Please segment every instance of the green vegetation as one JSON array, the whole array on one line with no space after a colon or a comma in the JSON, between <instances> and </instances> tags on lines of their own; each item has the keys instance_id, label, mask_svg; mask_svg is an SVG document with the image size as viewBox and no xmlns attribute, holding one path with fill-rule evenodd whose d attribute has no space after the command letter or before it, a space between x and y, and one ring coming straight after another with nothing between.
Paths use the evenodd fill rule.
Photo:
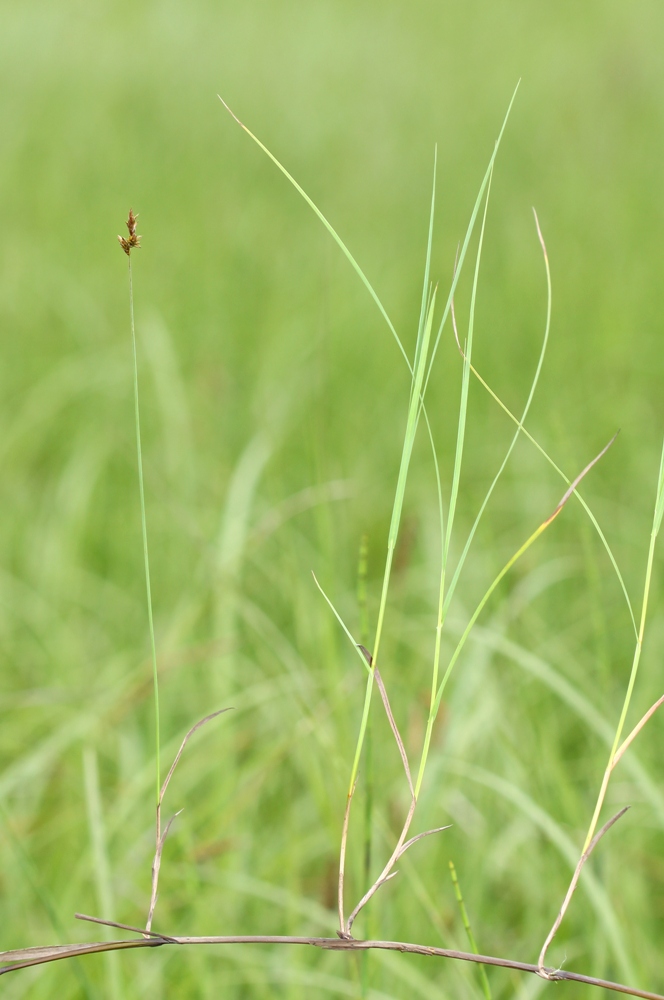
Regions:
<instances>
[{"instance_id":1,"label":"green vegetation","mask_svg":"<svg viewBox=\"0 0 664 1000\"><path fill-rule=\"evenodd\" d=\"M506 563L554 509L565 486L532 444L521 434L483 515L449 604L440 603L441 523L431 449L423 422L413 440L397 526L390 524L408 414L419 417L407 366L375 302L311 209L219 104L218 92L302 185L363 269L420 374L446 305L454 263L516 82L523 79L496 159L475 299L474 275L481 211L460 277L455 309L463 339L473 307L473 364L515 415L524 413L547 326L547 281L531 206L537 207L554 283L550 342L525 426L572 479L621 427L617 441L580 488L612 546L639 622L664 428L661 277L664 11L642 1L585 5L347 3L219 6L208 1L102 5L37 1L5 9L0 43L3 101L0 436L2 727L0 731L0 949L99 937L100 929L73 921L77 910L135 924L146 921L154 840L155 720L134 435L133 368L126 263L116 241L131 205L143 243L132 255L147 527L159 678L162 778L190 725L217 708L235 707L193 735L169 787L164 820L182 807L165 845L154 927L167 933L335 934L340 831L361 721L367 673L316 587L311 570L358 642L374 642L388 538L395 538L379 665L415 776L428 728L437 620L444 613L439 683L474 610ZM607 552L575 498L492 593L441 695L412 833L452 823L452 828L415 845L356 921L354 934L466 948L466 931L448 864L453 859L478 951L535 962L565 893L589 828L633 664L635 627ZM98 956L3 977L7 997L387 997L580 996L581 988L446 962L387 953L357 956L244 946ZM550 963L662 991L664 796L660 748L664 717L655 716L615 769L600 823L629 802L631 810L597 847L547 958ZM514 436L514 425L463 364L447 320L427 389L427 413L439 458L446 535L452 485L458 481L447 588L482 503ZM346 865L346 917L367 887L365 858L375 879L393 849L409 808L409 792L394 739L375 689L367 720L372 768L360 757ZM663 692L662 554L654 556L644 648L623 737ZM436 209L430 272L439 307L428 328L429 282L422 295L434 145L438 143ZM462 465L454 465L461 387L468 404Z\"/></svg>"}]
</instances>

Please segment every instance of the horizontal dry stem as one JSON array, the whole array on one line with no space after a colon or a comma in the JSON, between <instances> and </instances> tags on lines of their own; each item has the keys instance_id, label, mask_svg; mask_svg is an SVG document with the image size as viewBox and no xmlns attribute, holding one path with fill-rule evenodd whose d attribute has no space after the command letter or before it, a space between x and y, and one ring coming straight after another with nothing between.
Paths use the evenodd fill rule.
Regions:
<instances>
[{"instance_id":1,"label":"horizontal dry stem","mask_svg":"<svg viewBox=\"0 0 664 1000\"><path fill-rule=\"evenodd\" d=\"M538 965L514 960L400 941L362 940L319 937L299 937L260 935L237 935L233 936L209 936L199 937L173 936L151 939L142 938L30 948L0 953L0 974L63 959L113 951L167 946L172 943L179 945L234 945L251 944L308 946L333 951L368 951L372 950L391 951L489 965L539 975ZM663 995L570 971L545 969L548 980L571 981L649 1000L664 1000Z\"/></svg>"}]
</instances>

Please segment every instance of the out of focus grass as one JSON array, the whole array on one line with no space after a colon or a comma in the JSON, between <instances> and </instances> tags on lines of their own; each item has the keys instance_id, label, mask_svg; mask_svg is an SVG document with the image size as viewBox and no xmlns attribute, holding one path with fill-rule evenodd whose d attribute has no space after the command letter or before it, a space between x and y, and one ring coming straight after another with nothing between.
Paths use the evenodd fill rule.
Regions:
<instances>
[{"instance_id":1,"label":"out of focus grass","mask_svg":"<svg viewBox=\"0 0 664 1000\"><path fill-rule=\"evenodd\" d=\"M529 426L571 475L621 426L620 439L583 489L612 542L635 599L643 572L664 416L661 277L664 11L646 2L539 5L345 2L223 5L203 1L99 4L31 2L3 8L2 55L0 470L0 640L2 671L0 894L4 948L97 935L71 919L76 909L140 923L149 901L154 769L150 679L133 440L126 262L115 241L130 205L138 212L144 247L134 255L148 511L166 762L191 722L218 706L236 706L192 741L169 791L171 809L186 807L167 843L155 927L175 933L332 933L339 828L360 710L362 677L310 578L315 571L350 623L357 624L356 565L361 535L369 536L370 610L375 606L408 395L407 371L370 300L319 223L222 109L218 92L277 154L331 219L371 278L411 351L416 330L434 142L439 144L439 191L434 270L444 285L507 102L518 78L524 79L497 166L478 306L476 364L515 411L525 398L543 331L546 286L530 206L537 206L551 259L555 292L552 343ZM607 752L602 727L615 722L629 665L631 625L607 559L578 506L571 505L492 601L449 691L422 800L419 828L453 822L453 830L416 847L356 931L463 947L464 934L447 870L453 858L480 949L533 961L557 911L589 818ZM635 806L598 851L592 870L605 896L579 891L550 961L663 989L661 966L664 792L660 770L662 722L656 717L616 774L611 803ZM157 952L53 966L2 980L9 997L360 996L358 967L345 956L240 948ZM435 619L437 530L434 482L425 443L414 457L382 671L411 755L421 744ZM494 574L560 498L561 486L534 451L522 442L479 534L453 614L452 638ZM378 954L369 961L373 997L482 995L473 969ZM469 526L512 432L494 404L474 385L459 524ZM376 866L404 815L405 790L387 726L376 713ZM460 364L450 334L437 367L430 408L449 481ZM664 629L659 568L633 720L660 694ZM495 971L493 995L535 996L545 985ZM357 823L350 844L350 894L360 890L362 831Z\"/></svg>"}]
</instances>

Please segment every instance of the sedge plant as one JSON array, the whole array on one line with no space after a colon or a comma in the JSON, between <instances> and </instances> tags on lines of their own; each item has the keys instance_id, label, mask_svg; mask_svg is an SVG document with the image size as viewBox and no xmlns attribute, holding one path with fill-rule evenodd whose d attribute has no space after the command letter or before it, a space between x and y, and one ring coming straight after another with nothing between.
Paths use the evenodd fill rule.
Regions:
<instances>
[{"instance_id":1,"label":"sedge plant","mask_svg":"<svg viewBox=\"0 0 664 1000\"><path fill-rule=\"evenodd\" d=\"M410 845L434 830L406 841L424 779L432 732L449 679L477 620L497 587L515 564L557 518L572 496L578 498L599 536L618 579L636 635L636 649L628 687L609 762L576 874L558 920L543 947L538 968L544 975L544 955L569 902L589 852L618 817L614 817L593 840L610 775L621 756L664 699L657 701L620 746L620 740L637 674L645 624L656 537L661 524L664 502L661 466L648 561L642 614L638 631L632 604L618 563L597 519L578 492L579 484L612 445L615 435L572 482L524 426L541 372L550 331L551 313L551 278L547 250L536 213L535 223L544 261L547 286L547 304L545 330L538 361L522 416L517 419L472 365L474 322L481 257L495 160L516 95L516 90L510 103L474 205L469 224L455 263L454 276L433 345L431 339L438 288L430 288L430 271L435 202L435 166L422 297L415 351L412 363L378 295L346 245L322 212L271 151L243 124L220 97L226 109L304 198L344 253L372 297L397 344L412 377L404 440L388 535L386 556L372 652L359 644L314 575L314 580L359 656L368 676L357 742L352 762L341 834L338 895L339 937L349 939L354 919L377 890L391 878L396 861ZM388 599L394 553L398 536L413 446L422 415L425 421L431 445L437 484L441 542L441 568L429 714L417 776L413 782L403 742L396 727L378 665ZM441 677L441 642L446 616L479 523L521 433L531 441L568 486L559 503L515 552L488 587L469 620ZM412 801L400 837L385 867L346 920L344 902L345 861L351 808L366 738L373 687L376 680L403 761ZM505 456L487 492L447 586L448 566L462 469L471 372L517 426ZM425 395L446 321L450 315L463 361L461 395L450 497L445 518L439 464L425 404ZM454 314L454 294L482 205L483 211L474 269L467 337L461 347Z\"/></svg>"},{"instance_id":2,"label":"sedge plant","mask_svg":"<svg viewBox=\"0 0 664 1000\"><path fill-rule=\"evenodd\" d=\"M214 718L228 710L224 708L208 714L189 729L162 784L160 762L161 750L160 727L159 684L151 583L141 436L137 343L135 327L131 251L140 247L141 236L136 233L137 216L130 208L126 224L129 234L127 238L118 235L118 240L128 259L130 320L132 343L134 410L142 542L148 623L153 679L156 779L155 851L151 873L151 892L144 934L150 936L158 895L159 876L164 845L174 820L182 810L175 813L164 826L162 822L162 808L165 794L187 743L197 730ZM76 914L80 918L89 919L82 915Z\"/></svg>"},{"instance_id":3,"label":"sedge plant","mask_svg":"<svg viewBox=\"0 0 664 1000\"><path fill-rule=\"evenodd\" d=\"M314 575L316 583L358 654L368 674L359 731L352 764L341 833L338 887L339 936L350 937L355 918L379 888L390 879L399 857L421 837L407 839L424 778L433 729L446 686L473 627L492 594L509 571L558 516L582 480L613 443L614 437L571 483L551 515L540 524L495 577L471 617L440 679L441 642L446 616L474 536L492 494L516 444L531 405L542 368L550 330L551 310L551 278L546 248L536 214L535 221L545 264L547 284L547 308L545 330L538 362L524 410L502 462L488 490L447 587L448 564L463 461L477 293L492 176L498 150L516 94L511 101L471 213L470 221L455 265L454 276L433 344L432 339L437 291L429 286L435 203L435 164L421 309L414 358L412 364L380 300L350 252L320 210L270 151L234 116L240 125L274 162L307 201L344 252L379 307L407 363L412 378L404 441L388 535L387 550L372 652L357 642ZM383 681L378 672L378 658L385 620L394 555L400 527L409 469L420 418L425 417L436 473L441 539L441 567L429 713L417 777L412 779L402 739L396 729ZM392 854L379 875L346 919L344 900L346 857L351 807L366 738L374 683L378 677L382 699L402 757L412 800L401 832ZM464 344L462 382L456 446L448 513L445 519L439 465L424 398L445 323L454 312L454 294L480 211L482 216L474 269L467 338ZM617 563L600 529L600 536L617 571ZM624 580L618 576L626 596Z\"/></svg>"},{"instance_id":4,"label":"sedge plant","mask_svg":"<svg viewBox=\"0 0 664 1000\"><path fill-rule=\"evenodd\" d=\"M143 558L149 635L153 678L156 777L156 804L159 809L161 783L160 760L160 729L159 684L152 598L143 465L140 414L137 343L135 325L131 250L140 248L141 236L136 233L137 217L130 208L126 224L129 234L127 238L118 235L118 240L128 259L129 302L133 368L133 389L135 428Z\"/></svg>"},{"instance_id":5,"label":"sedge plant","mask_svg":"<svg viewBox=\"0 0 664 1000\"><path fill-rule=\"evenodd\" d=\"M130 251L139 246L135 215L130 211L127 226L130 238L118 238L129 259L130 312L134 365L134 400L145 578L153 669L157 771L157 838L148 921L146 929L80 915L84 919L137 933L136 939L87 945L57 946L0 954L0 974L64 957L102 951L190 944L297 944L338 951L367 951L378 949L458 959L479 965L484 998L490 1000L491 990L485 967L502 966L535 974L546 980L572 980L642 997L663 999L647 991L545 966L546 952L562 921L590 853L624 813L624 808L598 829L611 775L627 749L664 701L661 696L623 739L641 658L657 540L664 514L664 449L661 457L639 625L615 557L594 515L577 491L582 481L609 450L615 435L574 479L566 476L524 426L538 383L549 338L552 295L548 253L536 214L535 226L544 261L547 291L546 319L539 357L521 417L514 416L475 368L472 361L479 280L496 159L516 93L508 109L476 197L441 314L436 314L440 291L430 278L436 193L435 162L419 320L412 361L372 284L332 225L284 166L233 113L229 112L299 192L339 246L374 301L397 344L411 377L403 443L389 527L383 575L373 641L368 649L366 542L362 543L358 576L358 595L361 613L360 634L355 637L316 578L316 583L357 654L366 676L358 733L351 763L340 840L337 899L339 924L336 938L268 936L262 934L192 937L158 934L152 927L163 844L172 819L161 832L161 809L166 791L186 744L195 731L224 708L206 717L188 731L163 784L160 777L159 692L151 592L141 446L137 358ZM462 952L412 943L355 939L352 932L356 918L380 888L396 875L395 865L405 852L425 837L442 832L447 826L410 835L429 760L433 730L445 690L479 618L504 578L560 515L573 496L580 500L606 551L617 576L635 630L636 644L627 688L597 800L583 847L565 900L535 964L483 955L472 931L454 867L450 861L453 886L472 952ZM396 547L399 536L413 452L421 422L427 431L436 476L440 542L440 566L428 712L417 771L413 774L380 667ZM566 490L552 512L528 535L484 591L446 662L443 658L443 637L450 607L479 525L521 434L533 443L566 483ZM471 376L477 378L515 425L514 434L461 548L455 566L451 565L464 460ZM391 854L375 881L367 879L372 857L371 708L374 689L378 691L403 767L409 793L409 808ZM447 503L426 398L437 352L447 324L452 326L462 360L460 399L454 459ZM346 917L345 884L346 858L353 799L362 760L368 760L369 784L365 813L365 892ZM476 242L467 332L460 338L454 307L455 292L474 237Z\"/></svg>"}]
</instances>

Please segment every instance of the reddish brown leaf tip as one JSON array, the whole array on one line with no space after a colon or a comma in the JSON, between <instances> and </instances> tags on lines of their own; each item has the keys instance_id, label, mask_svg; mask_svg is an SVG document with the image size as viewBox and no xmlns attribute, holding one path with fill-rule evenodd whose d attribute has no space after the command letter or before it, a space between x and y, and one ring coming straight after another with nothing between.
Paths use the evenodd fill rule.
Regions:
<instances>
[{"instance_id":1,"label":"reddish brown leaf tip","mask_svg":"<svg viewBox=\"0 0 664 1000\"><path fill-rule=\"evenodd\" d=\"M573 481L561 499L554 512L549 519L550 522L563 508L584 478L606 453L615 441L620 431L619 429L604 447Z\"/></svg>"},{"instance_id":2,"label":"reddish brown leaf tip","mask_svg":"<svg viewBox=\"0 0 664 1000\"><path fill-rule=\"evenodd\" d=\"M366 660L369 666L371 667L373 663L373 658L371 654L364 645L358 643L358 648L361 652Z\"/></svg>"}]
</instances>

